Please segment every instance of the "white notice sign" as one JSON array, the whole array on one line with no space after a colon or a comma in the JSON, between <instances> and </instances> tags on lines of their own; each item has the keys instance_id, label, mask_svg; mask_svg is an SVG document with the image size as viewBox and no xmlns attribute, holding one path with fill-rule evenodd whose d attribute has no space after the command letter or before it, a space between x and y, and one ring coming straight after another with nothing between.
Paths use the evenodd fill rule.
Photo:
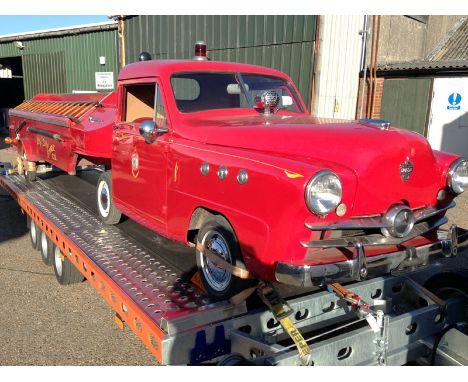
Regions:
<instances>
[{"instance_id":1,"label":"white notice sign","mask_svg":"<svg viewBox=\"0 0 468 382\"><path fill-rule=\"evenodd\" d=\"M97 72L95 73L96 85L96 89L99 90L110 90L114 89L114 81L113 72Z\"/></svg>"}]
</instances>

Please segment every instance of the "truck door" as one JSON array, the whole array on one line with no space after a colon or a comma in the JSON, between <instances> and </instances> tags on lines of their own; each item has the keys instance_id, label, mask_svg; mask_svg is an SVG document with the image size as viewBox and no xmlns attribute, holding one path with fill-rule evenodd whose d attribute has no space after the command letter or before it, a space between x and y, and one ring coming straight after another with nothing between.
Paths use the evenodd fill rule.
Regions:
<instances>
[{"instance_id":1,"label":"truck door","mask_svg":"<svg viewBox=\"0 0 468 382\"><path fill-rule=\"evenodd\" d=\"M152 143L146 143L139 131L140 123L149 119L155 121L158 127L168 127L168 122L165 110L164 99L160 85L155 79L144 79L121 84L120 93L121 107L117 122L114 129L112 166L113 194L116 205L124 213L133 219L157 231L164 231L166 218L167 172L167 155L171 132L162 134Z\"/></svg>"}]
</instances>

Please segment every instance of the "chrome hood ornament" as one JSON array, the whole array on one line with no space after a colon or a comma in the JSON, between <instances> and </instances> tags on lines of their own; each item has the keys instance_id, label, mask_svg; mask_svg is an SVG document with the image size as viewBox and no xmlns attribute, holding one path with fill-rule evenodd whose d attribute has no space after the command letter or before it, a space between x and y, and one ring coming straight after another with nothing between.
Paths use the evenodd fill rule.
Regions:
<instances>
[{"instance_id":1,"label":"chrome hood ornament","mask_svg":"<svg viewBox=\"0 0 468 382\"><path fill-rule=\"evenodd\" d=\"M404 182L408 181L414 168L414 164L410 161L409 157L407 157L405 162L401 164L400 165L400 173L401 177Z\"/></svg>"}]
</instances>

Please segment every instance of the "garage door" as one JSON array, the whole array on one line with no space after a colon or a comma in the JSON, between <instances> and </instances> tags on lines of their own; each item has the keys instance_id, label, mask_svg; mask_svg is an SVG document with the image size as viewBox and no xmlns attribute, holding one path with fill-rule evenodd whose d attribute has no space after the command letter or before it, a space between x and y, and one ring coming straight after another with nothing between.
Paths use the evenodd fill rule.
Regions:
<instances>
[{"instance_id":1,"label":"garage door","mask_svg":"<svg viewBox=\"0 0 468 382\"><path fill-rule=\"evenodd\" d=\"M417 132L424 135L425 131L431 85L432 79L428 78L414 78L410 79L386 79L384 82L381 111L381 118L392 122L392 125L405 129Z\"/></svg>"}]
</instances>

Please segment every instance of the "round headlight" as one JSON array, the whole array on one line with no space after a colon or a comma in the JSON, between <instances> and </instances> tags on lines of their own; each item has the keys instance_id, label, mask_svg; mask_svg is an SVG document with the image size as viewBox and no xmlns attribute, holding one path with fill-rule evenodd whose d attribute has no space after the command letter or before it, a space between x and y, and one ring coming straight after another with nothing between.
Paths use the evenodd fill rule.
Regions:
<instances>
[{"instance_id":1,"label":"round headlight","mask_svg":"<svg viewBox=\"0 0 468 382\"><path fill-rule=\"evenodd\" d=\"M452 164L449 170L447 178L447 184L451 192L456 195L460 194L465 191L468 187L468 162L466 159L460 158Z\"/></svg>"},{"instance_id":2,"label":"round headlight","mask_svg":"<svg viewBox=\"0 0 468 382\"><path fill-rule=\"evenodd\" d=\"M306 189L305 198L308 208L314 213L318 215L325 215L332 211L339 205L342 195L342 185L340 180L336 174L328 170L324 170L318 172L309 182Z\"/></svg>"}]
</instances>

